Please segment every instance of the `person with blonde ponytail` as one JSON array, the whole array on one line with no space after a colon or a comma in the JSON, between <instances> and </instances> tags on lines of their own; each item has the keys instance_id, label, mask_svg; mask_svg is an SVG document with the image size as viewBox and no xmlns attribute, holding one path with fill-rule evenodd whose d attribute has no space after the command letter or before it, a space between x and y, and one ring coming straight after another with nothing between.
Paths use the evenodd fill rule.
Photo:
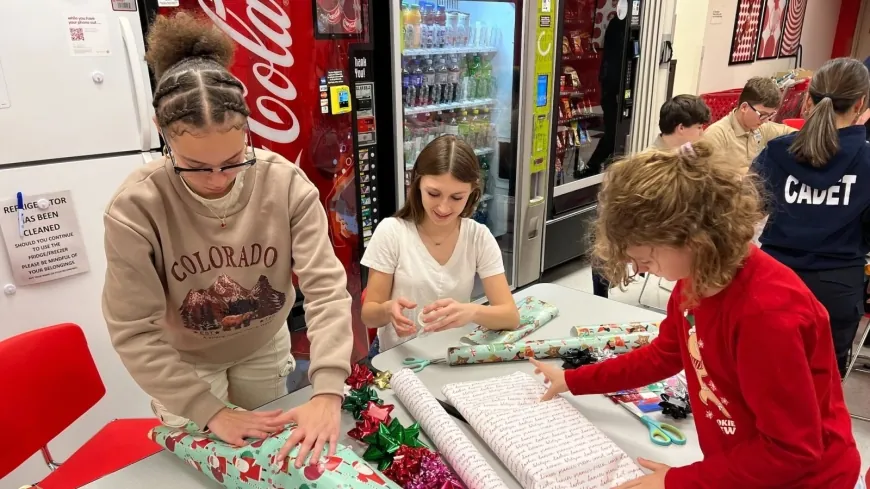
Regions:
<instances>
[{"instance_id":1,"label":"person with blonde ponytail","mask_svg":"<svg viewBox=\"0 0 870 489\"><path fill-rule=\"evenodd\" d=\"M815 74L809 88L805 108L806 123L799 132L773 140L754 162L753 169L762 176L773 198L769 220L760 238L762 249L797 273L828 311L839 370L844 375L862 311L865 257L870 250L870 193L865 190L870 182L870 150L861 116L865 112L870 84L870 73L860 61L848 58L838 58L828 62Z\"/></svg>"},{"instance_id":2,"label":"person with blonde ponytail","mask_svg":"<svg viewBox=\"0 0 870 489\"><path fill-rule=\"evenodd\" d=\"M599 198L594 251L609 282L625 286L634 278L631 274L649 272L676 282L658 337L647 346L610 360L566 371L553 364L532 360L538 373L544 375L549 385L544 401L568 391L575 395L599 394L644 386L684 371L704 460L676 468L641 458L639 464L651 472L615 489L782 489L853 489L859 481L860 461L835 364L827 313L795 273L750 243L763 212L758 180L707 142L686 143L676 151L649 150L614 163L606 171Z\"/></svg>"}]
</instances>

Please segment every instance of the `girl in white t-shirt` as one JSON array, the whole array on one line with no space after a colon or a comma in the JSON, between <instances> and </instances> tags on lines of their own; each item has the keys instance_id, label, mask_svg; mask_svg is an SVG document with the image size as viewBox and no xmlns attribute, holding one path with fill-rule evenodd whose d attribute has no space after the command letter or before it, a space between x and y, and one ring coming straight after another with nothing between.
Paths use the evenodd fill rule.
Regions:
<instances>
[{"instance_id":1,"label":"girl in white t-shirt","mask_svg":"<svg viewBox=\"0 0 870 489\"><path fill-rule=\"evenodd\" d=\"M376 229L360 262L370 270L362 316L363 321L369 328L377 328L381 352L415 337L420 328L427 333L465 326L471 322L494 330L517 329L519 317L505 274L500 248L488 228L468 218L473 212L482 194L478 159L467 144L451 135L437 138L424 148L416 161L407 200L395 216L382 221ZM475 273L480 276L489 306L470 303Z\"/></svg>"}]
</instances>

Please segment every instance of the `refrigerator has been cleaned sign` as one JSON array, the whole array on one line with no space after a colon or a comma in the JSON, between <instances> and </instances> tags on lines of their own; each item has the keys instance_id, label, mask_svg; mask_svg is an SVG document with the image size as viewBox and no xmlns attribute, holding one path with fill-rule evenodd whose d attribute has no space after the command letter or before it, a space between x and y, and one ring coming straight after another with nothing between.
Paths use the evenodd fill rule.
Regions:
<instances>
[{"instance_id":1,"label":"refrigerator has been cleaned sign","mask_svg":"<svg viewBox=\"0 0 870 489\"><path fill-rule=\"evenodd\" d=\"M110 42L105 14L83 14L81 15L66 15L67 36L70 41L71 56L108 56L110 52Z\"/></svg>"},{"instance_id":2,"label":"refrigerator has been cleaned sign","mask_svg":"<svg viewBox=\"0 0 870 489\"><path fill-rule=\"evenodd\" d=\"M46 194L24 196L24 207L23 226L21 226L16 198L1 202L0 228L2 232L16 285L23 286L45 282L87 272L89 268L86 252L70 191L62 191Z\"/></svg>"}]
</instances>

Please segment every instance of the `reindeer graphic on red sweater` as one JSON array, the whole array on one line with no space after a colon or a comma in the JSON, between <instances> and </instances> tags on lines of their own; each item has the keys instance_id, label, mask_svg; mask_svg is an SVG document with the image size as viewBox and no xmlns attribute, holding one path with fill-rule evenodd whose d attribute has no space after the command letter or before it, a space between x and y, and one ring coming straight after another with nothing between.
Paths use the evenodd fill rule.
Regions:
<instances>
[{"instance_id":1,"label":"reindeer graphic on red sweater","mask_svg":"<svg viewBox=\"0 0 870 489\"><path fill-rule=\"evenodd\" d=\"M698 379L700 388L699 393L699 399L705 406L712 402L726 418L731 419L731 415L718 397L710 387L706 380L709 376L702 358L701 351L701 347L698 340L694 323L694 318L691 314L686 316L689 321L691 326L687 343L688 349L691 359L693 368Z\"/></svg>"}]
</instances>

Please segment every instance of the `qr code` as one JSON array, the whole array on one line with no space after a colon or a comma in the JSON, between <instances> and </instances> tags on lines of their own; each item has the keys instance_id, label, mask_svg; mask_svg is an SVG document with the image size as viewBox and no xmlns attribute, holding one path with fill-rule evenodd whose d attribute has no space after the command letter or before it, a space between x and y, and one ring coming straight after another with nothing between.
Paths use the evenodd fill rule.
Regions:
<instances>
[{"instance_id":1,"label":"qr code","mask_svg":"<svg viewBox=\"0 0 870 489\"><path fill-rule=\"evenodd\" d=\"M83 28L70 28L70 36L72 41L84 41L85 39L84 32Z\"/></svg>"}]
</instances>

